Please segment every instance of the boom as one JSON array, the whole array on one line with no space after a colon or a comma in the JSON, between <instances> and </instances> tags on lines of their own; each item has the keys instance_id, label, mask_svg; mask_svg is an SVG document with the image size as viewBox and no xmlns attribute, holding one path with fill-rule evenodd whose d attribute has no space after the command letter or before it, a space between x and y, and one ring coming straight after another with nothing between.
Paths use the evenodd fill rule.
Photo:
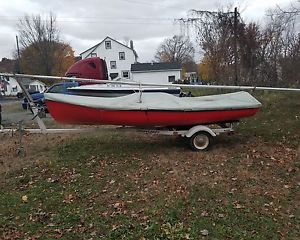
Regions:
<instances>
[{"instance_id":1,"label":"boom","mask_svg":"<svg viewBox=\"0 0 300 240\"><path fill-rule=\"evenodd\" d=\"M128 81L127 79L119 78L116 80L98 80L86 78L65 77L51 76L40 75L18 74L14 74L0 73L0 76L12 77L17 78L27 78L44 79L48 79L64 81L83 81L93 83L106 83L121 84L132 85L149 86L172 87L181 87L211 89L244 90L253 90L251 91L257 90L280 91L285 91L300 92L300 88L284 88L275 87L253 86L240 86L218 85L198 85L176 84L167 84L147 83L143 83L132 81Z\"/></svg>"}]
</instances>

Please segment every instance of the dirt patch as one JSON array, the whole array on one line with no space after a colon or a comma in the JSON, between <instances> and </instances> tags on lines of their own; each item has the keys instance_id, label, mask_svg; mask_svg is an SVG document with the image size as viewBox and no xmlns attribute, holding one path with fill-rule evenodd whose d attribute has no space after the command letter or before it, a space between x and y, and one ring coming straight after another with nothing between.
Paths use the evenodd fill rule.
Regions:
<instances>
[{"instance_id":1,"label":"dirt patch","mask_svg":"<svg viewBox=\"0 0 300 240\"><path fill-rule=\"evenodd\" d=\"M24 195L24 189L29 199L28 205L32 204L31 208L49 215L46 230L49 234L54 223L50 215L61 216L60 224L68 224L69 218L56 211L67 206L82 210L91 217L93 222L99 221L99 216L110 224L109 229L122 226L124 219L137 227L139 222L144 226L152 221L159 225L168 221L175 216L178 221L186 223L204 218L215 223L217 218L226 218L225 225L229 222L235 222L238 216L242 222L244 218L248 219L240 225L243 229L247 221L255 222L258 215L274 219L274 226L280 221L280 226L296 218L296 205L299 200L298 188L299 166L296 159L298 148L265 142L258 137L243 140L238 136L219 138L208 152L193 152L180 141L175 138L133 133L115 135L110 128L108 134L102 135L105 128L100 128L100 132L86 138L73 139L83 135L26 135L24 143L27 154L24 158L15 157L13 149L17 146L16 137L5 139L6 146L1 146L0 150L7 150L0 157L7 172L42 161L50 161L57 146L67 144L61 152L64 165L55 164L43 165L17 173L18 183L17 189ZM21 219L11 220L20 226L22 238L27 230L22 228L23 219L30 219L27 214ZM39 215L30 212L32 221L37 221ZM42 200L37 201L42 188L43 195ZM9 236L11 228L7 227L5 236ZM68 234L65 227L60 231L64 234ZM82 152L87 153L74 160ZM78 228L71 229L78 234ZM285 236L290 229L286 232L282 231ZM41 234L46 229L40 229Z\"/></svg>"},{"instance_id":2,"label":"dirt patch","mask_svg":"<svg viewBox=\"0 0 300 240\"><path fill-rule=\"evenodd\" d=\"M21 105L21 101L17 100L10 100L12 101L2 102L1 101L2 108L2 112L5 113L11 113L20 112L24 112L24 110L23 110Z\"/></svg>"},{"instance_id":3,"label":"dirt patch","mask_svg":"<svg viewBox=\"0 0 300 240\"><path fill-rule=\"evenodd\" d=\"M19 139L19 134L10 135L12 134L2 134L0 137L1 144L0 147L0 175L6 174L12 171L18 170L33 163L37 163L45 160L51 156L50 151L56 146L62 144L67 141L77 136L68 134L53 134L49 135L35 134L27 134L23 136L22 144L20 146ZM18 152L21 150L23 151L18 155Z\"/></svg>"},{"instance_id":4,"label":"dirt patch","mask_svg":"<svg viewBox=\"0 0 300 240\"><path fill-rule=\"evenodd\" d=\"M165 154L156 155L152 161L154 167L164 169L163 175L168 179L164 184L165 187L173 188L173 185L184 186L190 186L202 184L209 186L213 188L221 184L228 192L236 192L243 193L249 196L254 195L266 195L274 198L287 195L291 187L295 185L297 174L299 177L299 168L297 164L297 149L284 146L280 144L273 144L267 143L258 138L254 137L245 141L237 141L233 144L234 139L228 140L224 142L220 141L208 152L194 152L187 150L185 152L175 151L167 155Z\"/></svg>"},{"instance_id":5,"label":"dirt patch","mask_svg":"<svg viewBox=\"0 0 300 240\"><path fill-rule=\"evenodd\" d=\"M1 102L2 108L2 125L5 127L15 127L21 120L25 125L30 125L36 121L32 121L33 116L31 112L28 110L23 110L20 102L16 100L17 101L13 101L2 103Z\"/></svg>"},{"instance_id":6,"label":"dirt patch","mask_svg":"<svg viewBox=\"0 0 300 240\"><path fill-rule=\"evenodd\" d=\"M69 142L74 139L84 136L91 136L94 134L98 134L107 130L109 131L110 127L105 126L101 128L93 127L85 126L87 127L80 127L85 131L78 133L70 133L58 134L54 133L48 134L35 134L25 133L22 138L21 145L20 142L20 136L18 132L10 133L0 134L0 172L1 176L6 174L20 169L24 167L29 166L33 163L38 163L43 161L52 160L50 159L53 155L53 152L56 147L63 145ZM77 126L69 125L65 125L53 124L55 128L59 127L67 129L73 129ZM49 121L54 122L50 118L46 125L49 127ZM38 127L33 125L30 127ZM18 150L22 150L21 152Z\"/></svg>"}]
</instances>

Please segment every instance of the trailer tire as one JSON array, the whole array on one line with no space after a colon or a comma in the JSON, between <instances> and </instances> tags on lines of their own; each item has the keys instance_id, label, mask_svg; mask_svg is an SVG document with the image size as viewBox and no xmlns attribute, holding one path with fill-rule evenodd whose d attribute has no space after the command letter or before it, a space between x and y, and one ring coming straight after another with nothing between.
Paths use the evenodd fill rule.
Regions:
<instances>
[{"instance_id":1,"label":"trailer tire","mask_svg":"<svg viewBox=\"0 0 300 240\"><path fill-rule=\"evenodd\" d=\"M190 139L189 144L190 142L190 147L195 151L200 151L207 150L210 145L212 138L212 137L209 133L202 131L194 133Z\"/></svg>"}]
</instances>

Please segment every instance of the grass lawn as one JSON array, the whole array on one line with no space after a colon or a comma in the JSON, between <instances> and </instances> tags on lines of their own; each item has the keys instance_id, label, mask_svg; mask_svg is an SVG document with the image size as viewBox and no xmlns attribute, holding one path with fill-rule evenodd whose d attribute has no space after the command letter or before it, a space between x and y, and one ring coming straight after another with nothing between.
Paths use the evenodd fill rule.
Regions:
<instances>
[{"instance_id":1,"label":"grass lawn","mask_svg":"<svg viewBox=\"0 0 300 240\"><path fill-rule=\"evenodd\" d=\"M12 170L1 176L0 213L0 238L5 239L192 239L300 239L300 94L281 93L260 93L253 94L264 104L262 110L254 117L241 122L236 128L237 132L232 136L219 136L210 150L205 152L192 152L181 140L176 138L136 133L121 133L114 130L101 132L101 129L93 134L77 136L48 146L42 153L32 153L33 160L23 168ZM198 90L193 93L199 95L203 93Z\"/></svg>"}]
</instances>

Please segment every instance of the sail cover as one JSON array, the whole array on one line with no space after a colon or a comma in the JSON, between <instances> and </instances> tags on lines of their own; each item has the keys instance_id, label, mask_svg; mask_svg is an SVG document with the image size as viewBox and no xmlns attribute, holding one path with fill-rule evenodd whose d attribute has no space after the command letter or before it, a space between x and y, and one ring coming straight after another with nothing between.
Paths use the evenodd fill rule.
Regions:
<instances>
[{"instance_id":1,"label":"sail cover","mask_svg":"<svg viewBox=\"0 0 300 240\"><path fill-rule=\"evenodd\" d=\"M262 104L248 93L243 91L239 92L224 94L195 97L178 97L165 93L135 93L125 96L110 98L69 95L54 93L45 93L45 99L47 100L71 104L74 105L83 106L97 109L118 110L139 110L143 111L147 110L166 111L199 111L240 109L259 108Z\"/></svg>"}]
</instances>

